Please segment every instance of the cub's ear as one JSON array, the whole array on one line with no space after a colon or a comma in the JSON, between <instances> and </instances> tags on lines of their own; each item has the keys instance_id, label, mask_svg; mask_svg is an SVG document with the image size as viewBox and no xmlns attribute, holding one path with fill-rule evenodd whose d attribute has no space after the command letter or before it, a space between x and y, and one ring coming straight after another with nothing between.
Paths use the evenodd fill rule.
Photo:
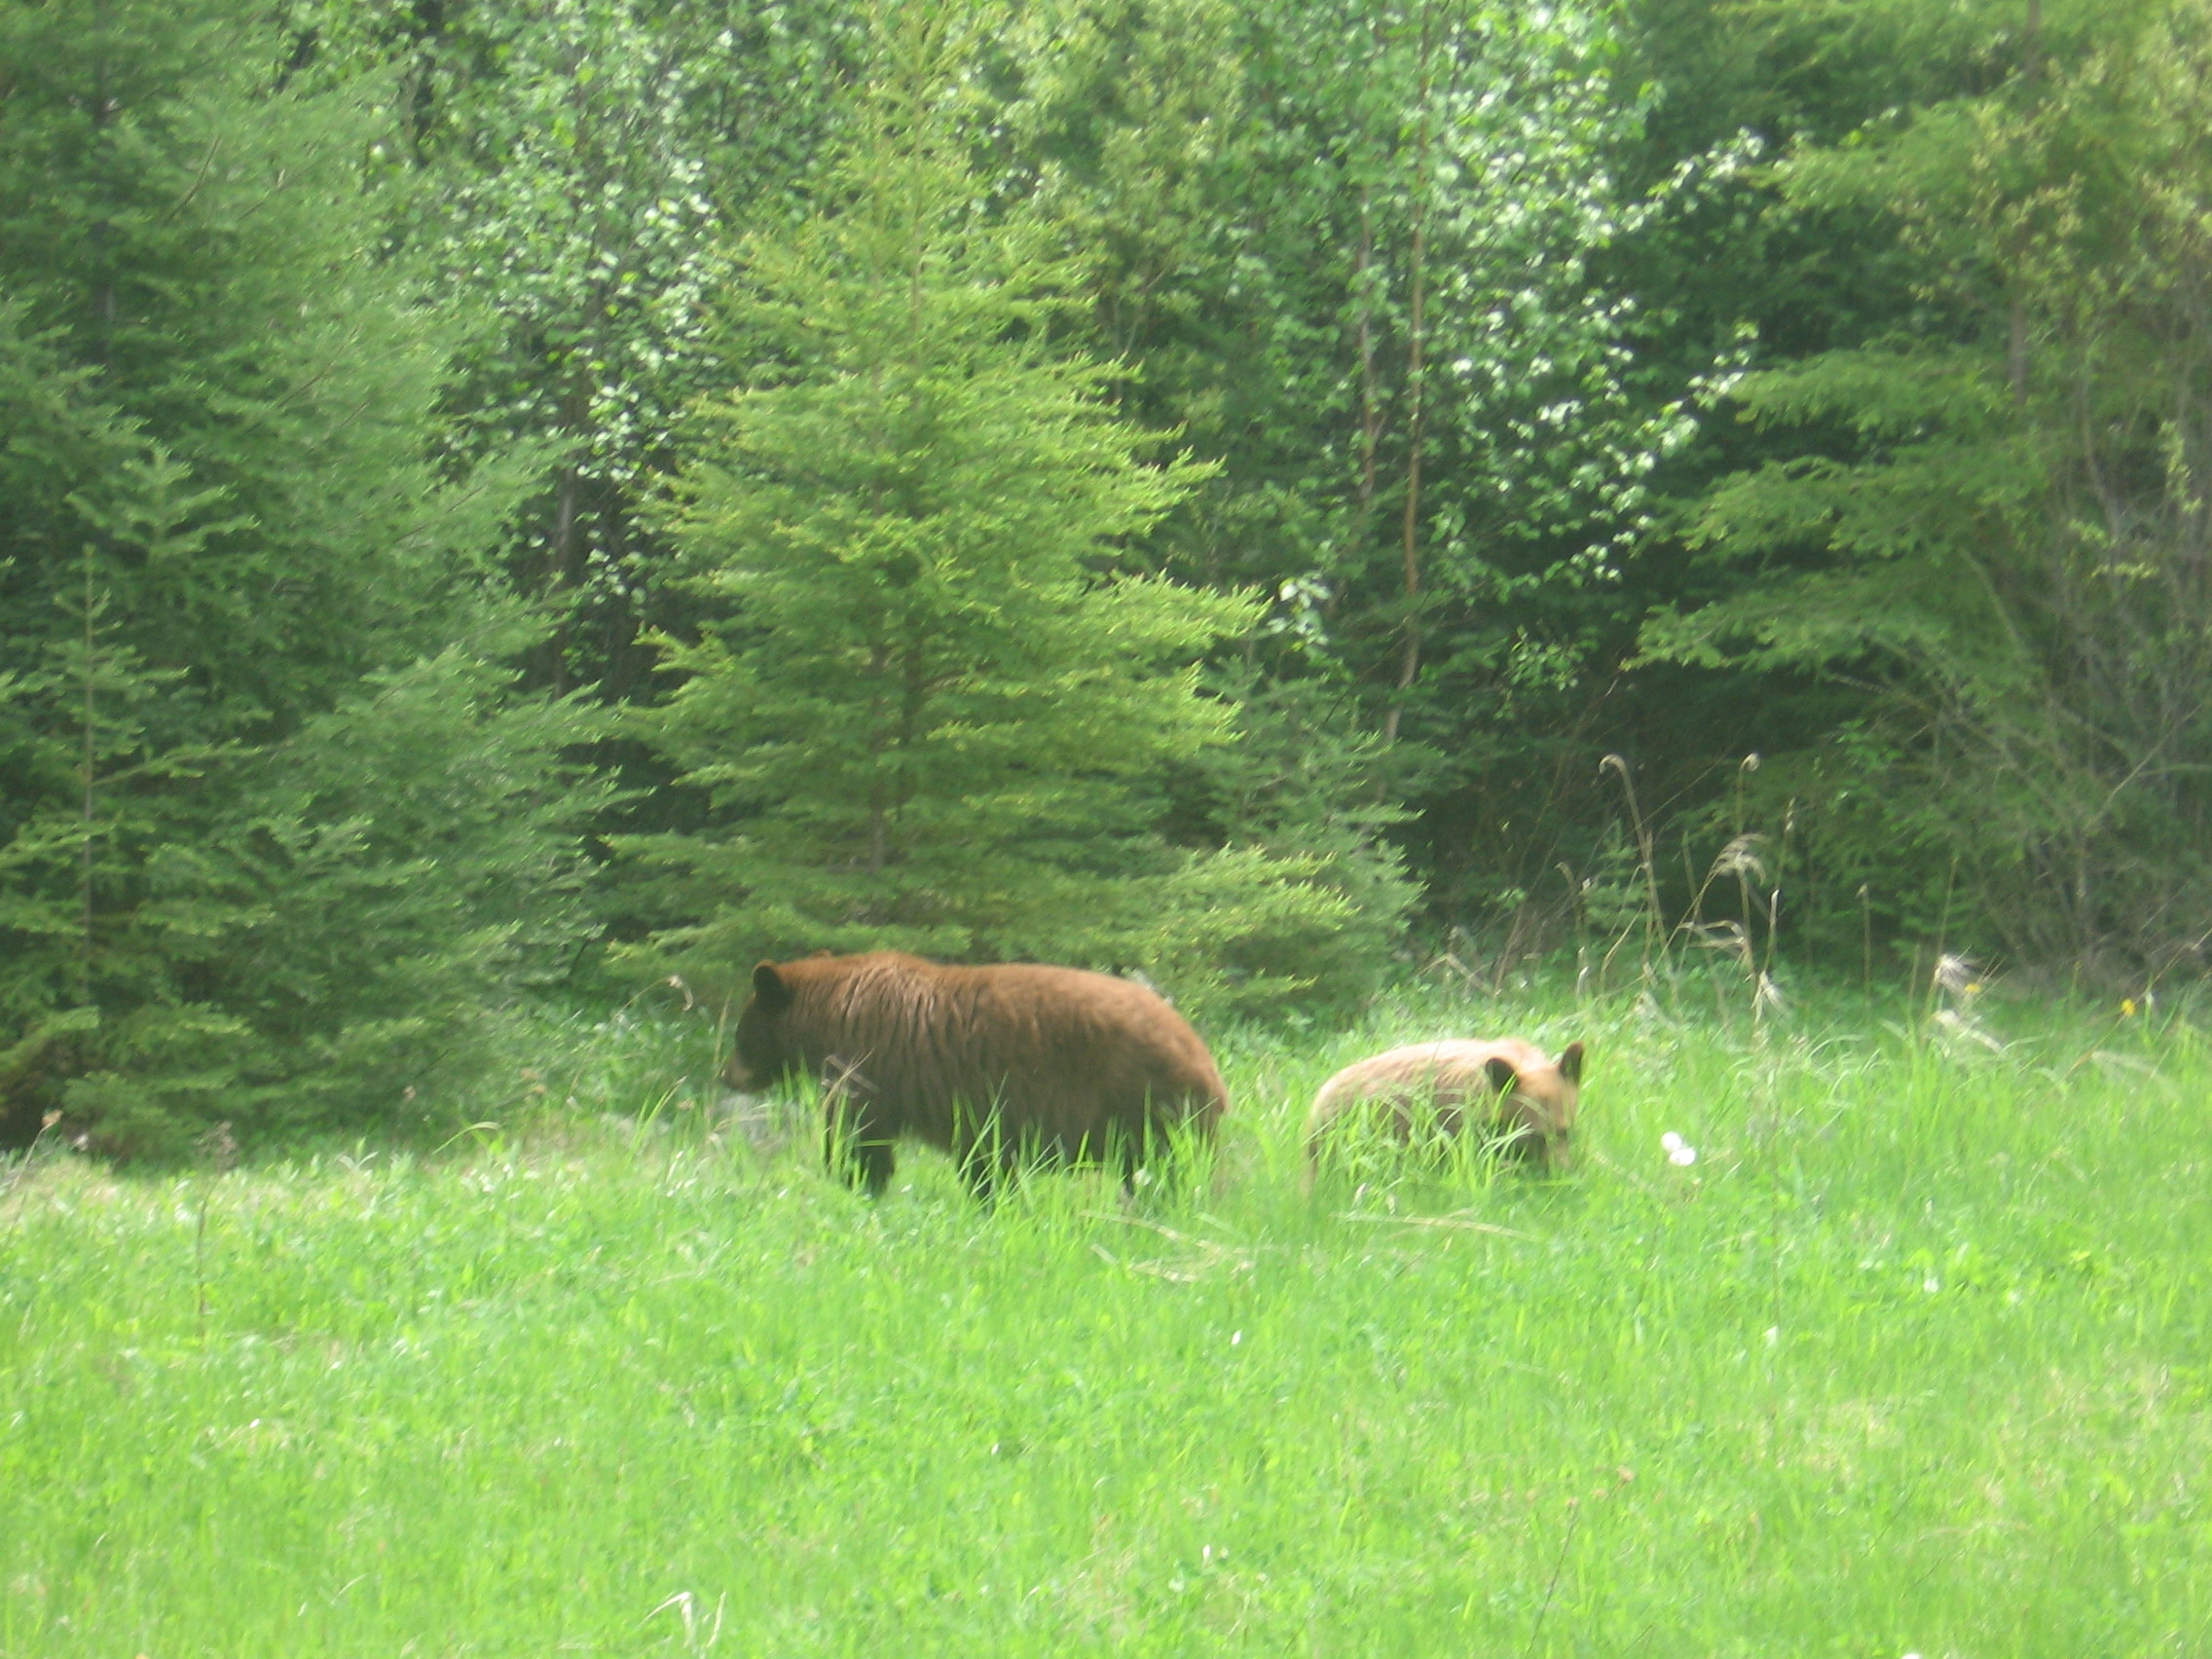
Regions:
<instances>
[{"instance_id":1,"label":"cub's ear","mask_svg":"<svg viewBox=\"0 0 2212 1659\"><path fill-rule=\"evenodd\" d=\"M753 989L756 1002L765 1013L779 1013L790 1006L793 1000L792 990L772 962L762 961L756 965L753 975Z\"/></svg>"},{"instance_id":2,"label":"cub's ear","mask_svg":"<svg viewBox=\"0 0 2212 1659\"><path fill-rule=\"evenodd\" d=\"M1517 1071L1511 1062L1501 1056L1493 1056L1484 1062L1484 1070L1493 1088L1502 1093L1516 1088L1519 1080Z\"/></svg>"},{"instance_id":3,"label":"cub's ear","mask_svg":"<svg viewBox=\"0 0 2212 1659\"><path fill-rule=\"evenodd\" d=\"M1579 1040L1567 1046L1560 1055L1557 1063L1560 1073L1567 1082L1578 1085L1581 1074L1584 1055L1584 1046Z\"/></svg>"}]
</instances>

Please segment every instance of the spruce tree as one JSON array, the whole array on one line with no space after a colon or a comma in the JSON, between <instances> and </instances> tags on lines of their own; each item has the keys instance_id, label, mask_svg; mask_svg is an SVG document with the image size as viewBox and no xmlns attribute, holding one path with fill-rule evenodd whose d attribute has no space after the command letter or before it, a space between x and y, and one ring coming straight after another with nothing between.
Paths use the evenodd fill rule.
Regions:
<instances>
[{"instance_id":1,"label":"spruce tree","mask_svg":"<svg viewBox=\"0 0 2212 1659\"><path fill-rule=\"evenodd\" d=\"M558 753L584 730L573 710L545 705L535 725L508 702L498 659L527 643L530 627L490 577L487 560L521 485L519 468L440 465L438 397L461 330L416 305L405 273L378 256L377 212L359 171L378 130L373 87L309 92L283 85L284 47L260 11L227 0L8 8L0 18L8 115L0 134L0 1136L21 1137L55 1110L93 1144L135 1153L181 1146L207 1121L230 1120L240 1133L395 1111L449 1070L485 1001L507 996L536 936L565 932L573 888L555 820L580 808ZM461 691L439 720L413 717L409 686ZM485 860L558 875L526 894L485 872Z\"/></svg>"},{"instance_id":2,"label":"spruce tree","mask_svg":"<svg viewBox=\"0 0 2212 1659\"><path fill-rule=\"evenodd\" d=\"M713 805L709 829L631 843L662 879L658 903L686 922L662 933L658 960L712 981L768 952L897 946L965 960L1027 956L1176 970L1194 983L1221 965L1221 947L1267 913L1337 916L1342 903L1306 885L1301 865L1243 848L1226 862L1176 853L1158 832L1164 769L1233 736L1226 705L1199 694L1198 661L1212 644L1253 625L1251 598L1187 588L1132 567L1129 545L1178 503L1207 470L1111 412L1115 368L1070 345L1062 322L1080 274L1028 205L993 199L964 148L957 69L983 18L918 5L891 11L818 213L792 237L749 246L732 313L746 340L770 343L750 385L708 402L667 515L694 589L727 608L695 641L662 640L667 664L683 682L648 729Z\"/></svg>"}]
</instances>

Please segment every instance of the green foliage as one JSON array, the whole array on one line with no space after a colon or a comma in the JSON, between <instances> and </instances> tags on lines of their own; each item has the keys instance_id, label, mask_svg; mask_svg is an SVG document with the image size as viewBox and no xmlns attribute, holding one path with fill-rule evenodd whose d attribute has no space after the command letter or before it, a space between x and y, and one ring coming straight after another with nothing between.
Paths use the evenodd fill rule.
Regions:
<instances>
[{"instance_id":1,"label":"green foliage","mask_svg":"<svg viewBox=\"0 0 2212 1659\"><path fill-rule=\"evenodd\" d=\"M26 1135L57 1108L71 1132L122 1153L174 1152L207 1121L235 1120L241 1135L324 1121L405 1083L345 1073L393 982L436 960L437 996L412 1012L449 1034L516 972L449 922L562 934L575 923L553 871L574 853L557 826L588 808L557 762L590 729L573 709L506 710L492 657L524 645L528 627L487 578L486 560L521 480L502 464L440 470L435 404L458 331L413 304L404 272L372 259L377 226L357 166L375 124L366 90L276 88L277 41L234 5L207 0L189 6L114 5L87 20L52 8L13 8L0 24L11 115L0 134L0 461L11 510L0 534L0 1134ZM479 808L437 830L405 803L450 777ZM400 895L369 902L361 885L388 879L403 842L416 862ZM425 1081L466 1045L421 1043L406 1075ZM405 719L410 680L449 707L443 722ZM329 988L279 1015L315 959Z\"/></svg>"},{"instance_id":2,"label":"green foliage","mask_svg":"<svg viewBox=\"0 0 2212 1659\"><path fill-rule=\"evenodd\" d=\"M2202 964L2212 886L2212 552L2199 497L2212 455L2212 318L2194 274L2212 263L2212 11L2203 0L1781 0L1517 7L1481 0L1053 0L1035 6L758 0L180 0L0 12L0 1143L26 1138L54 1108L117 1150L173 1149L226 1118L250 1133L407 1115L469 1070L483 1021L579 953L578 825L620 838L628 961L709 985L757 953L897 942L954 957L1052 956L1148 972L1199 1010L1343 1009L1370 994L1409 924L1493 932L1501 956L1742 907L1698 873L1751 832L1786 871L1782 941L1862 960L1882 936L2133 976Z\"/></svg>"},{"instance_id":3,"label":"green foliage","mask_svg":"<svg viewBox=\"0 0 2212 1659\"><path fill-rule=\"evenodd\" d=\"M645 695L651 656L636 640L641 620L679 603L659 591L669 551L635 514L637 486L673 461L682 410L718 382L708 301L722 281L719 251L728 223L786 219L810 169L860 23L842 4L790 8L732 0L535 0L418 7L403 0L313 0L295 7L296 25L313 33L318 75L340 81L386 65L396 80L406 130L376 152L384 174L412 174L394 196L393 236L422 253L448 307L481 306L491 316L457 365L458 444L476 455L534 445L543 465L516 524L507 558L519 586L550 600L556 625L533 668L554 687L598 681L614 695Z\"/></svg>"},{"instance_id":4,"label":"green foliage","mask_svg":"<svg viewBox=\"0 0 2212 1659\"><path fill-rule=\"evenodd\" d=\"M987 200L944 97L980 17L949 25L916 6L891 17L825 203L791 239L750 244L737 310L750 338L776 346L751 386L709 403L669 521L696 589L728 607L696 643L665 642L667 661L685 681L645 729L714 804L717 830L630 843L680 884L665 903L705 919L662 935L662 959L703 983L725 981L761 952L893 945L954 958L1033 957L1162 968L1193 956L1193 908L1259 904L1260 917L1214 920L1223 939L1282 926L1286 911L1326 926L1338 905L1258 849L1182 863L1159 838L1152 801L1161 768L1231 737L1231 710L1198 693L1196 658L1256 619L1253 603L1121 568L1120 551L1183 498L1207 470L1180 455L1146 462L1158 441L1110 414L1103 395L1115 372L1056 337L1075 273L1036 214Z\"/></svg>"},{"instance_id":5,"label":"green foliage","mask_svg":"<svg viewBox=\"0 0 2212 1659\"><path fill-rule=\"evenodd\" d=\"M1216 505L1218 544L1192 557L1270 582L1317 573L1339 589L1336 628L1358 668L1394 661L1403 614L1403 522L1410 496L1425 586L1490 602L1559 558L1587 577L1604 545L1634 522L1639 479L1673 428L1621 401L1629 302L1586 281L1586 261L1650 211L1616 195L1605 175L1607 154L1635 130L1635 112L1610 95L1607 25L1592 13L1468 6L1348 9L1315 2L1240 11L1196 1L1156 11L1113 8L1055 29L1018 113L1041 156L1044 199L1106 252L1097 296L1109 340L1146 363L1145 393L1164 403L1225 465L1224 491L1255 499ZM1419 447L1425 483L1407 470Z\"/></svg>"},{"instance_id":6,"label":"green foliage","mask_svg":"<svg viewBox=\"0 0 2212 1659\"><path fill-rule=\"evenodd\" d=\"M1683 398L1711 354L1666 377L1639 369L1647 330L1635 294L1598 270L1609 250L1677 212L1688 186L1669 177L1632 194L1618 176L1641 130L1641 93L1617 72L1617 19L1600 9L1445 4L1352 6L1310 0L1254 8L1183 0L1167 6L1094 6L1038 26L1011 118L1046 206L1099 252L1094 319L1102 339L1142 365L1131 405L1181 427L1223 471L1157 538L1165 567L1213 583L1248 582L1279 596L1263 663L1271 679L1322 682L1328 698L1399 742L1386 793L1418 803L1417 820L1396 832L1440 913L1456 917L1550 869L1549 814L1496 810L1556 770L1563 744L1600 754L1581 727L1638 616L1621 586L1654 469L1690 432ZM1509 848L1487 844L1506 818L1517 822Z\"/></svg>"},{"instance_id":7,"label":"green foliage","mask_svg":"<svg viewBox=\"0 0 2212 1659\"><path fill-rule=\"evenodd\" d=\"M2185 3L2055 17L2046 34L2010 44L2010 73L1992 90L1965 92L1868 125L1836 145L1805 147L1778 169L1785 200L1803 209L1874 212L1915 263L1923 308L1879 339L1748 375L1734 392L1749 421L1799 436L1801 451L1725 480L1704 503L1696 539L1734 580L1725 598L1653 621L1646 649L1679 661L1851 677L1871 690L1861 743L1824 746L1825 790L1801 766L1779 771L1769 789L1806 784L1815 813L1852 794L1857 833L1831 855L1869 867L1918 845L1951 857L1978 942L2032 959L2109 960L2117 970L2195 958L2210 884L2212 716L2200 692L2212 671L2208 551L2196 481L2212 446L2212 314L2184 273L2202 261L2212 162L2203 140L2212 13ZM1979 14L1993 42L2010 11Z\"/></svg>"},{"instance_id":8,"label":"green foliage","mask_svg":"<svg viewBox=\"0 0 2212 1659\"><path fill-rule=\"evenodd\" d=\"M556 983L599 927L583 898L586 867L577 855L575 826L607 797L605 784L578 782L571 755L604 723L574 701L515 696L511 674L484 647L456 647L375 674L265 758L239 805L233 846L256 878L257 915L232 943L231 994L269 1054L263 1119L273 1130L375 1123L403 1127L428 1115L482 1060L484 1030L532 990Z\"/></svg>"},{"instance_id":9,"label":"green foliage","mask_svg":"<svg viewBox=\"0 0 2212 1659\"><path fill-rule=\"evenodd\" d=\"M1283 890L1265 925L1229 926L1231 897L1180 906L1196 923L1181 956L1197 963L1210 955L1225 965L1240 1011L1262 1016L1285 1000L1343 1010L1373 995L1395 964L1410 914L1421 896L1389 833L1410 816L1386 797L1392 753L1379 735L1359 729L1356 709L1318 682L1266 679L1249 663L1211 676L1208 690L1237 711L1237 741L1202 750L1173 788L1175 838L1235 850L1216 857L1251 860L1257 874L1269 858L1285 862L1337 903L1326 910ZM1213 861L1198 861L1183 879L1228 889Z\"/></svg>"}]
</instances>

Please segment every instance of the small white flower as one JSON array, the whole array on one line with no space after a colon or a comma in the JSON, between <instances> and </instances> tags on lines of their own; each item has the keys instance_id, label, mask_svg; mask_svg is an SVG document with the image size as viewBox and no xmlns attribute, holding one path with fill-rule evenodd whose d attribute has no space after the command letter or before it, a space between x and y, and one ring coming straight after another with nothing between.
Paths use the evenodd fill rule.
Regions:
<instances>
[{"instance_id":1,"label":"small white flower","mask_svg":"<svg viewBox=\"0 0 2212 1659\"><path fill-rule=\"evenodd\" d=\"M1233 1333L1231 1340L1231 1346L1239 1346L1242 1340L1242 1332L1239 1330Z\"/></svg>"},{"instance_id":2,"label":"small white flower","mask_svg":"<svg viewBox=\"0 0 2212 1659\"><path fill-rule=\"evenodd\" d=\"M1940 1289L1940 1282L1937 1276L1931 1274L1924 1278L1923 1288L1926 1293L1933 1294L1937 1293Z\"/></svg>"},{"instance_id":3,"label":"small white flower","mask_svg":"<svg viewBox=\"0 0 2212 1659\"><path fill-rule=\"evenodd\" d=\"M1682 1136L1673 1131L1669 1131L1661 1137L1661 1144L1672 1163L1677 1166L1685 1167L1695 1163L1697 1157L1696 1149L1684 1141Z\"/></svg>"}]
</instances>

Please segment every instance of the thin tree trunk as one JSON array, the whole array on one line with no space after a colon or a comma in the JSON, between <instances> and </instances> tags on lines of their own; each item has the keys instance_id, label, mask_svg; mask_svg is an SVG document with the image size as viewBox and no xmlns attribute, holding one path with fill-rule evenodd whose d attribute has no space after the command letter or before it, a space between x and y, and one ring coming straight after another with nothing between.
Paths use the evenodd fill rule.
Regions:
<instances>
[{"instance_id":1,"label":"thin tree trunk","mask_svg":"<svg viewBox=\"0 0 2212 1659\"><path fill-rule=\"evenodd\" d=\"M555 513L546 543L546 594L554 603L551 631L545 645L548 663L547 681L557 694L571 689L567 658L571 635L568 600L577 583L580 566L578 528L581 505L582 473L574 459L565 460L556 476ZM561 429L572 445L580 446L589 441L592 392L588 386L571 385L561 402ZM588 325L594 336L602 318L595 307Z\"/></svg>"},{"instance_id":2,"label":"thin tree trunk","mask_svg":"<svg viewBox=\"0 0 2212 1659\"><path fill-rule=\"evenodd\" d=\"M1377 387L1369 276L1373 251L1371 189L1361 187L1360 233L1355 268L1357 302L1357 341L1361 377L1361 435L1358 505L1362 530L1371 518L1377 480L1381 413Z\"/></svg>"},{"instance_id":3,"label":"thin tree trunk","mask_svg":"<svg viewBox=\"0 0 2212 1659\"><path fill-rule=\"evenodd\" d=\"M549 576L556 587L569 585L574 571L575 529L581 479L574 465L564 465L559 474L554 524L549 541Z\"/></svg>"},{"instance_id":4,"label":"thin tree trunk","mask_svg":"<svg viewBox=\"0 0 2212 1659\"><path fill-rule=\"evenodd\" d=\"M903 824L903 807L911 800L914 758L925 724L930 693L928 665L928 639L922 624L915 622L909 629L903 654L903 691L898 751L903 763L891 799L891 821L893 828ZM903 857L903 847L891 849L895 855Z\"/></svg>"},{"instance_id":5,"label":"thin tree trunk","mask_svg":"<svg viewBox=\"0 0 2212 1659\"><path fill-rule=\"evenodd\" d=\"M2008 350L2008 367L2015 407L2025 409L2029 396L2029 330L2026 304L2019 276L2015 271L2009 305ZM2028 0L2025 19L2021 79L2032 92L2043 77L2041 35L2042 0Z\"/></svg>"},{"instance_id":6,"label":"thin tree trunk","mask_svg":"<svg viewBox=\"0 0 2212 1659\"><path fill-rule=\"evenodd\" d=\"M97 326L95 359L103 371L112 367L112 353L118 308L115 274L111 261L111 224L104 218L97 218L88 230L88 239L93 251L93 265L100 274L92 301ZM94 67L92 123L95 134L106 127L113 112L108 92L104 58Z\"/></svg>"},{"instance_id":7,"label":"thin tree trunk","mask_svg":"<svg viewBox=\"0 0 2212 1659\"><path fill-rule=\"evenodd\" d=\"M1417 608L1421 590L1419 536L1424 407L1423 392L1423 333L1425 226L1418 216L1413 234L1409 360L1409 395L1407 482L1402 524L1403 590L1408 611L1396 687L1399 697L1390 714L1387 733L1394 740L1405 696L1418 674L1422 639Z\"/></svg>"},{"instance_id":8,"label":"thin tree trunk","mask_svg":"<svg viewBox=\"0 0 2212 1659\"><path fill-rule=\"evenodd\" d=\"M549 595L564 596L572 584L576 521L580 482L576 467L565 463L558 475L555 520L548 539L547 585ZM556 694L568 692L567 646L570 633L566 608L556 605L552 629L546 644L549 682Z\"/></svg>"},{"instance_id":9,"label":"thin tree trunk","mask_svg":"<svg viewBox=\"0 0 2212 1659\"><path fill-rule=\"evenodd\" d=\"M1418 608L1420 592L1419 532L1424 407L1424 343L1426 189L1431 109L1429 17L1424 5L1421 17L1419 55L1419 93L1420 113L1416 146L1409 280L1408 410L1408 462L1402 527L1403 593L1407 608L1394 697L1384 722L1384 741L1395 743L1408 696L1418 673L1422 640Z\"/></svg>"},{"instance_id":10,"label":"thin tree trunk","mask_svg":"<svg viewBox=\"0 0 2212 1659\"><path fill-rule=\"evenodd\" d=\"M94 585L94 547L89 540L83 546L84 652L82 693L79 1005L91 1007L92 971L95 953L94 841L97 771ZM118 310L117 280L113 263L112 227L104 217L93 222L88 234L100 276L92 297L96 323L96 361L103 372L111 369ZM103 60L95 67L92 125L95 133L106 127L114 111Z\"/></svg>"},{"instance_id":11,"label":"thin tree trunk","mask_svg":"<svg viewBox=\"0 0 2212 1659\"><path fill-rule=\"evenodd\" d=\"M882 716L885 702L883 680L889 661L889 648L879 641L872 646L868 673L871 684L870 723L873 731L870 742L870 757L876 772L870 781L867 867L870 874L880 874L888 862L889 793L881 770L885 751L893 746L893 737Z\"/></svg>"},{"instance_id":12,"label":"thin tree trunk","mask_svg":"<svg viewBox=\"0 0 2212 1659\"><path fill-rule=\"evenodd\" d=\"M90 1005L94 950L93 853L96 775L95 630L92 548L89 542L84 546L83 572L84 651L82 699L82 816L80 828L81 942L79 1004Z\"/></svg>"}]
</instances>

